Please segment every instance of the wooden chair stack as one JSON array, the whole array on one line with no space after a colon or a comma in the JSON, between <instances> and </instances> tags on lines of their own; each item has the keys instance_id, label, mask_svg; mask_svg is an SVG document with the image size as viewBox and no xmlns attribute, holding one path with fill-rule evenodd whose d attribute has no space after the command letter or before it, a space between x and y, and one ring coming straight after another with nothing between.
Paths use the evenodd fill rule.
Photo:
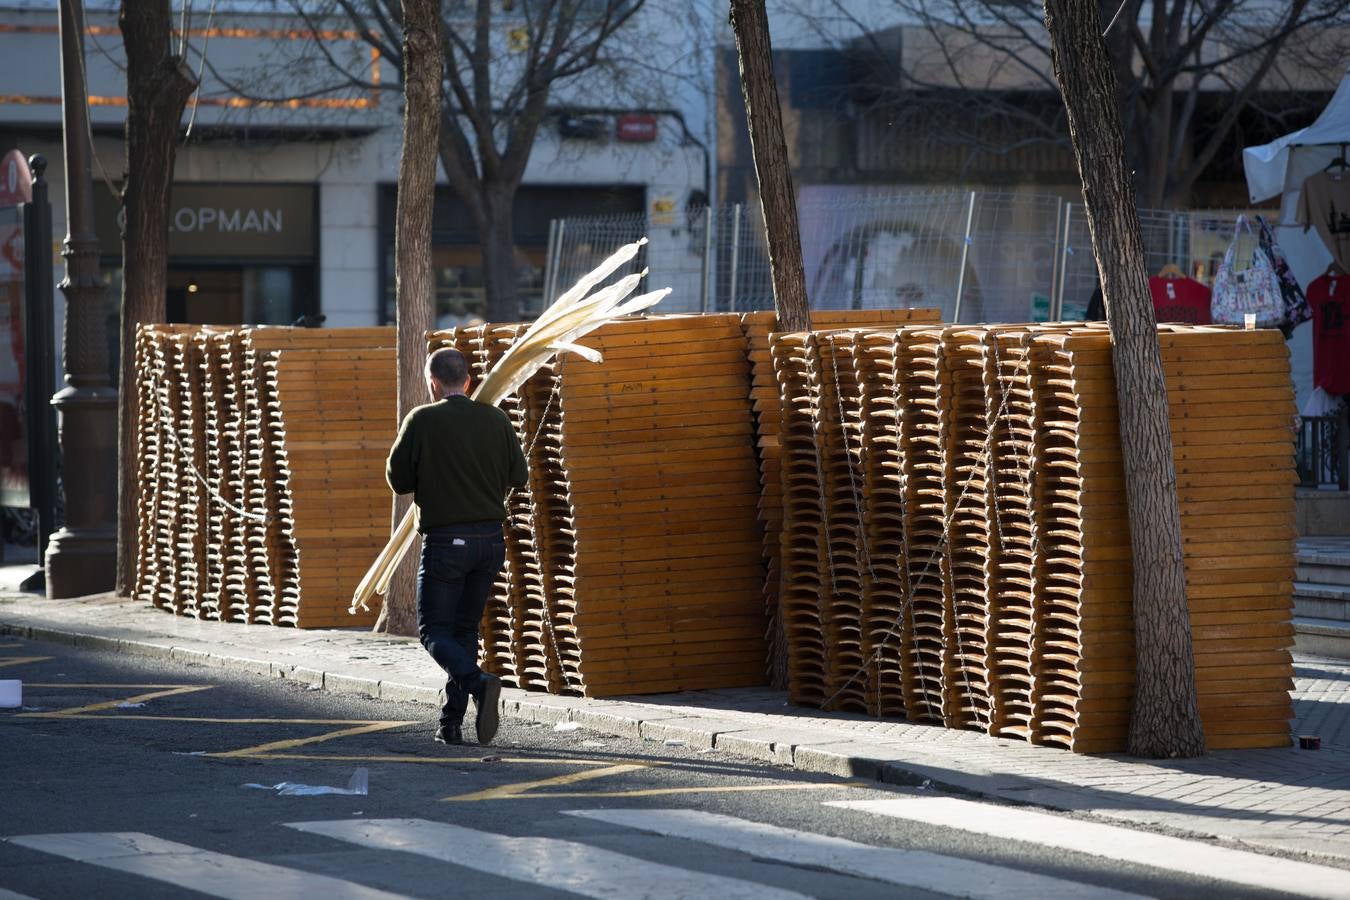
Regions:
<instances>
[{"instance_id":1,"label":"wooden chair stack","mask_svg":"<svg viewBox=\"0 0 1350 900\"><path fill-rule=\"evenodd\" d=\"M530 485L509 497L508 564L483 620L485 665L521 687L594 696L759 684L765 680L762 540L755 512L759 498L753 427L747 401L750 379L740 318L730 315L657 317L616 322L591 334L583 342L604 354L602 364L565 356L530 380L504 407L511 415L530 462ZM468 354L480 376L520 332L521 326L491 326L434 333L430 347L453 346Z\"/></svg>"},{"instance_id":2,"label":"wooden chair stack","mask_svg":"<svg viewBox=\"0 0 1350 900\"><path fill-rule=\"evenodd\" d=\"M482 665L519 687L557 693L565 691L579 663L573 635L571 577L575 555L564 471L559 458L555 390L558 377L555 365L540 372L500 406L511 418L529 462L532 477L527 487L508 495L507 562L484 611ZM429 351L452 346L467 357L475 384L493 367L508 347L524 333L525 325L478 325L432 333L429 339Z\"/></svg>"},{"instance_id":3,"label":"wooden chair stack","mask_svg":"<svg viewBox=\"0 0 1350 900\"><path fill-rule=\"evenodd\" d=\"M1133 680L1134 656L1131 591L1131 549L1119 447L1118 424L1109 356L1082 357L1078 348L1109 347L1109 337L1099 330L1091 334L1048 335L1037 339L1044 349L1037 386L1042 419L1039 437L1037 483L1042 492L1038 542L1042 550L1038 638L1040 665L1034 741L1089 751L1121 749L1128 723L1130 686Z\"/></svg>"},{"instance_id":4,"label":"wooden chair stack","mask_svg":"<svg viewBox=\"0 0 1350 900\"><path fill-rule=\"evenodd\" d=\"M782 608L789 644L790 693L794 702L930 721L1089 752L1123 749L1134 677L1131 554L1109 337L1099 325L859 329L773 336L772 351L782 402ZM1276 746L1288 743L1293 556L1292 398L1285 345L1277 333L1166 326L1160 335L1168 382L1201 713L1210 747Z\"/></svg>"},{"instance_id":5,"label":"wooden chair stack","mask_svg":"<svg viewBox=\"0 0 1350 900\"><path fill-rule=\"evenodd\" d=\"M194 617L309 627L370 624L371 616L349 616L346 611L353 588L389 534L388 490L383 483L383 461L396 428L391 329L218 329L182 326L145 326L137 335L140 494L136 594L148 602Z\"/></svg>"},{"instance_id":6,"label":"wooden chair stack","mask_svg":"<svg viewBox=\"0 0 1350 900\"><path fill-rule=\"evenodd\" d=\"M1288 651L1294 640L1290 606L1294 575L1296 530L1291 486L1297 483L1292 451L1295 412L1286 345L1275 331L1239 332L1171 327L1159 334L1168 382L1187 568L1187 586L1202 718L1211 747L1279 746L1287 739L1293 673Z\"/></svg>"},{"instance_id":7,"label":"wooden chair stack","mask_svg":"<svg viewBox=\"0 0 1350 900\"><path fill-rule=\"evenodd\" d=\"M817 332L769 336L766 315L665 316L614 322L584 339L605 361L561 357L503 404L529 456L530 484L509 497L507 564L483 618L484 665L523 688L599 696L764 684L768 595L783 618L791 699L800 703L929 721L1088 752L1123 747L1134 676L1131 559L1109 338L1100 326L941 326L924 310L822 314ZM154 325L138 333L140 488L136 595L182 615L303 627L369 624L345 613L353 588L390 533L383 464L396 427L392 329L220 329ZM1285 345L1274 333L1166 326L1159 332L1168 384L1201 712L1211 747L1275 746L1288 740L1293 552L1292 398ZM525 330L519 324L437 331L429 345L459 347L480 378Z\"/></svg>"},{"instance_id":8,"label":"wooden chair stack","mask_svg":"<svg viewBox=\"0 0 1350 900\"><path fill-rule=\"evenodd\" d=\"M563 360L560 399L564 447L577 535L576 594L579 599L577 627L586 658L586 683L596 694L761 684L764 680L764 636L762 540L756 515L758 499L753 422L746 407L751 375L739 318L732 315L666 317L613 324L598 331L589 343L606 356L599 367L571 357Z\"/></svg>"},{"instance_id":9,"label":"wooden chair stack","mask_svg":"<svg viewBox=\"0 0 1350 900\"><path fill-rule=\"evenodd\" d=\"M767 573L764 583L765 609L772 620L779 608L778 594L781 577L779 561L782 514L779 423L781 419L781 402L770 349L770 333L775 331L776 315L773 311L756 311L742 314L741 321L751 366L752 381L750 399L755 425L755 443L760 479L759 517L764 535L762 551ZM928 323L935 324L941 321L941 310L934 308L882 310L818 310L812 312L812 326L818 330L845 328L897 327L909 324ZM782 655L781 648L774 648L770 654L776 658Z\"/></svg>"},{"instance_id":10,"label":"wooden chair stack","mask_svg":"<svg viewBox=\"0 0 1350 900\"><path fill-rule=\"evenodd\" d=\"M869 574L863 581L864 633L869 684L868 712L882 716L903 716L907 707L906 695L914 690L914 661L903 652L913 646L908 607L910 574L905 555L905 520L907 505L901 468L901 418L895 399L898 384L896 376L896 343L894 331L858 332L853 346L854 382L857 386L860 423L859 450L864 516L863 546Z\"/></svg>"},{"instance_id":11,"label":"wooden chair stack","mask_svg":"<svg viewBox=\"0 0 1350 900\"><path fill-rule=\"evenodd\" d=\"M1039 505L1037 441L1040 425L1033 373L1030 331L1007 331L990 333L986 361L986 404L992 429L989 477L994 499L993 522L998 543L990 601L999 627L993 629L993 702L997 717L996 734L1030 741L1037 718L1037 654L1042 546L1037 530Z\"/></svg>"},{"instance_id":12,"label":"wooden chair stack","mask_svg":"<svg viewBox=\"0 0 1350 900\"><path fill-rule=\"evenodd\" d=\"M953 723L953 664L950 638L954 631L952 615L950 560L946 552L947 458L950 380L947 376L940 329L904 329L896 351L896 378L901 428L900 465L907 507L905 519L906 555L910 596L907 614L913 644L906 654L910 659L911 679L908 694L919 719Z\"/></svg>"}]
</instances>

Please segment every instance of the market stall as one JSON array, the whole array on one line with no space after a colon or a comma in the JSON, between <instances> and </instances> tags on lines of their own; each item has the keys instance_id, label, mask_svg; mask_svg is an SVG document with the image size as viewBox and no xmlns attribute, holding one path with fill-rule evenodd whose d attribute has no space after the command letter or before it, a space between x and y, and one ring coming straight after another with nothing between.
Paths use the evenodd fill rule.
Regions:
<instances>
[{"instance_id":1,"label":"market stall","mask_svg":"<svg viewBox=\"0 0 1350 900\"><path fill-rule=\"evenodd\" d=\"M1326 275L1335 255L1343 267L1350 264L1350 167L1347 163L1347 152L1350 148L1350 77L1344 78L1325 109L1312 124L1267 144L1246 148L1243 152L1244 169L1252 203L1261 203L1280 196L1282 209L1274 232L1296 279L1307 293L1321 276ZM1292 370L1299 408L1303 409L1314 386L1314 328L1311 322L1296 329L1290 342Z\"/></svg>"}]
</instances>

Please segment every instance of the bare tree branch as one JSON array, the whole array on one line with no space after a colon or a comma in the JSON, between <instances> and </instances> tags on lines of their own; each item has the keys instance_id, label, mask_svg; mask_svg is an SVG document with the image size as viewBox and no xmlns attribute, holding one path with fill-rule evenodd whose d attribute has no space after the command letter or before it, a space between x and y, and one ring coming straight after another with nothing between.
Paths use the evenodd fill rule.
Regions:
<instances>
[{"instance_id":1,"label":"bare tree branch","mask_svg":"<svg viewBox=\"0 0 1350 900\"><path fill-rule=\"evenodd\" d=\"M1262 101L1263 91L1306 90L1318 73L1338 74L1350 52L1350 0L1295 0L1282 4L1235 0L1128 0L1122 8L1113 0L1101 0L1105 20L1119 11L1118 25L1105 38L1119 89L1118 106L1127 140L1126 152L1146 205L1179 204L1230 144L1237 129L1250 119L1283 122L1290 111ZM1067 141L1063 118L1034 100L1040 91L1057 91L1050 76L1040 4L1026 0L889 0L901 23L883 36L872 33L843 0L833 0L823 15L814 7L797 13L806 21L817 21L821 36L853 30L852 47L873 58L872 68L851 99L865 110L887 115L918 110L930 116L945 103L954 109L943 121L942 141L995 154L998 146L1021 147L1040 136L1062 146ZM904 44L903 57L889 48L895 40Z\"/></svg>"}]
</instances>

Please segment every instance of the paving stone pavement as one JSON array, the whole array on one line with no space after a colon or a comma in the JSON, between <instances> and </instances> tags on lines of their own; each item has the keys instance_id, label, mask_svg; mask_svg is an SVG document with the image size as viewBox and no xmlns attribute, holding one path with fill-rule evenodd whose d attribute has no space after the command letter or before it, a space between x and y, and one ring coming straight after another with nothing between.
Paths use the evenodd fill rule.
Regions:
<instances>
[{"instance_id":1,"label":"paving stone pavement","mask_svg":"<svg viewBox=\"0 0 1350 900\"><path fill-rule=\"evenodd\" d=\"M1086 756L970 732L789 706L783 692L766 689L714 690L655 696L598 700L503 690L504 714L547 723L572 721L596 731L655 740L676 740L813 771L906 784L934 784L987 797L1076 811L1279 851L1313 854L1350 864L1350 663L1296 656L1295 733L1321 736L1318 752L1288 748L1213 752L1195 760L1148 761L1116 756ZM394 700L436 703L445 679L415 641L354 630L301 630L189 620L109 595L60 602L11 591L0 591L0 632L225 667Z\"/></svg>"}]
</instances>

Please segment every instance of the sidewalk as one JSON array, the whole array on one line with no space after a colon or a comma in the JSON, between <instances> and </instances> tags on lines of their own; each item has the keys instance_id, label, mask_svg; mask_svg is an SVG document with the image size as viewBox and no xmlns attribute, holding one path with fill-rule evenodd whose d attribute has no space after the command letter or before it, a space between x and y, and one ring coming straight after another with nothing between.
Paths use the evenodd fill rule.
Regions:
<instances>
[{"instance_id":1,"label":"sidewalk","mask_svg":"<svg viewBox=\"0 0 1350 900\"><path fill-rule=\"evenodd\" d=\"M809 771L906 784L933 784L981 796L1094 814L1283 852L1321 854L1350 867L1350 664L1296 656L1295 733L1321 735L1322 749L1219 751L1197 760L1145 761L1109 756L1086 756L968 732L787 706L784 693L765 689L707 691L620 700L591 700L503 690L505 715L548 723L570 720L598 732L655 740L675 739ZM196 621L104 595L73 601L56 601L14 592L9 572L0 577L0 633L228 668L320 685L323 689L402 701L436 704L444 678L415 641L346 630L308 631Z\"/></svg>"}]
</instances>

